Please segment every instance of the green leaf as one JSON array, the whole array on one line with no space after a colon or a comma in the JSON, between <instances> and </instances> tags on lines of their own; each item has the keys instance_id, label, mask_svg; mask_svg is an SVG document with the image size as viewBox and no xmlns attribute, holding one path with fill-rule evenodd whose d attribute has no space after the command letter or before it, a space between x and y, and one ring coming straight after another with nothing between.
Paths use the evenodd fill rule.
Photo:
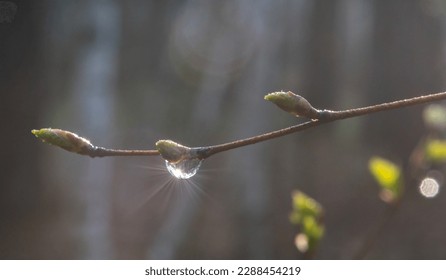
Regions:
<instances>
[{"instance_id":1,"label":"green leaf","mask_svg":"<svg viewBox=\"0 0 446 280\"><path fill-rule=\"evenodd\" d=\"M322 214L323 211L321 206L319 203L302 192L297 191L292 194L293 210L290 216L290 221L295 224L301 223L304 217L310 216L319 218Z\"/></svg>"},{"instance_id":2,"label":"green leaf","mask_svg":"<svg viewBox=\"0 0 446 280\"><path fill-rule=\"evenodd\" d=\"M323 236L324 232L324 228L321 224L317 222L316 218L313 216L308 216L304 218L303 223L303 232L312 239L318 240Z\"/></svg>"},{"instance_id":3,"label":"green leaf","mask_svg":"<svg viewBox=\"0 0 446 280\"><path fill-rule=\"evenodd\" d=\"M401 171L399 167L395 164L390 161L379 157L372 157L369 162L369 170L379 184L381 188L381 197L384 201L389 202L393 202L401 196L402 192L402 186Z\"/></svg>"},{"instance_id":4,"label":"green leaf","mask_svg":"<svg viewBox=\"0 0 446 280\"><path fill-rule=\"evenodd\" d=\"M292 194L293 210L290 215L290 222L300 226L300 233L296 237L295 244L300 252L314 251L319 243L324 234L324 227L322 222L323 210L322 206L316 201L300 191L297 191Z\"/></svg>"},{"instance_id":5,"label":"green leaf","mask_svg":"<svg viewBox=\"0 0 446 280\"><path fill-rule=\"evenodd\" d=\"M426 158L431 161L436 162L442 162L446 161L446 140L432 139L426 142L425 149Z\"/></svg>"}]
</instances>

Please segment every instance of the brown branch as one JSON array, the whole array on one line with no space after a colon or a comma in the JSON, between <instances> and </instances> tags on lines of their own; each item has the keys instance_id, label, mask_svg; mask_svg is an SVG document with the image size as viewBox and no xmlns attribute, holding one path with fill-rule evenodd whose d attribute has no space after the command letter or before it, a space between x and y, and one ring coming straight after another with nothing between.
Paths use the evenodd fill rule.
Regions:
<instances>
[{"instance_id":1,"label":"brown branch","mask_svg":"<svg viewBox=\"0 0 446 280\"><path fill-rule=\"evenodd\" d=\"M37 130L30 131L38 138L45 142L59 147L71 152L92 157L119 156L159 155L160 154L158 150L131 150L109 149L93 145L90 141L85 138L81 137L74 133L65 130L48 128L45 128Z\"/></svg>"},{"instance_id":2,"label":"brown branch","mask_svg":"<svg viewBox=\"0 0 446 280\"><path fill-rule=\"evenodd\" d=\"M391 102L359 108L340 111L321 111L321 118L325 118L324 113L329 120L337 120L349 118L378 112L385 111L417 105L432 102L446 99L446 92L442 92L407 99L399 100Z\"/></svg>"},{"instance_id":3,"label":"brown branch","mask_svg":"<svg viewBox=\"0 0 446 280\"><path fill-rule=\"evenodd\" d=\"M339 120L385 111L446 99L446 92L432 94L406 99L359 108L353 109L336 111L326 110L315 110L306 100L301 97L289 92L290 96L286 96L286 98L298 97L298 101L291 104L294 107L286 106L287 99L281 101L279 107L293 113L308 113L307 116L315 119L293 126L263 134L218 145L190 148L191 153L185 156L203 159L215 154L225 151L261 142L280 137L307 129L318 126L322 124ZM89 141L70 132L56 129L43 129L31 131L40 139L51 144L56 145L69 151L93 157L120 156L135 156L160 155L159 150L121 150L109 149L92 145ZM54 131L59 132L56 136L52 135L48 138L48 131L55 135ZM299 106L305 106L300 109ZM74 139L75 142L71 143Z\"/></svg>"},{"instance_id":4,"label":"brown branch","mask_svg":"<svg viewBox=\"0 0 446 280\"><path fill-rule=\"evenodd\" d=\"M157 150L131 150L113 149L109 149L95 146L93 150L87 154L88 156L92 157L96 157L117 156L145 156L160 155L159 151Z\"/></svg>"},{"instance_id":5,"label":"brown branch","mask_svg":"<svg viewBox=\"0 0 446 280\"><path fill-rule=\"evenodd\" d=\"M206 151L202 153L202 157L205 158L217 153L233 149L249 145L256 144L256 143L280 137L300 131L313 127L320 125L322 122L319 120L312 120L300 124L282 129L259 135L252 137L234 141L218 145L210 146L200 148Z\"/></svg>"},{"instance_id":6,"label":"brown branch","mask_svg":"<svg viewBox=\"0 0 446 280\"><path fill-rule=\"evenodd\" d=\"M385 103L359 108L339 111L323 110L318 110L318 119L313 120L293 126L256 136L231 142L202 148L207 150L205 150L202 157L205 158L217 153L268 140L280 137L300 131L326 123L338 120L350 118L374 113L378 112L391 110L410 106L420 104L446 99L446 92L432 94Z\"/></svg>"}]
</instances>

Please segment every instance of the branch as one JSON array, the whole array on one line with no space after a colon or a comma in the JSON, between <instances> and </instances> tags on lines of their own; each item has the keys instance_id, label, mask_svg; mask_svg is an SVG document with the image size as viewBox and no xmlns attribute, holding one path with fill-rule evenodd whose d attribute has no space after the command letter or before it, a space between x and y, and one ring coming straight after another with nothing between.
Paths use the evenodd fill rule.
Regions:
<instances>
[{"instance_id":1,"label":"branch","mask_svg":"<svg viewBox=\"0 0 446 280\"><path fill-rule=\"evenodd\" d=\"M160 154L158 150L132 150L110 149L93 145L90 141L71 132L59 129L44 128L39 130L33 130L31 131L36 137L40 139L44 142L57 146L71 152L92 157L121 156L130 156L153 155L158 155Z\"/></svg>"},{"instance_id":2,"label":"branch","mask_svg":"<svg viewBox=\"0 0 446 280\"><path fill-rule=\"evenodd\" d=\"M172 162L176 162L186 158L193 158L204 159L221 152L261 142L280 137L331 122L379 112L391 110L446 99L446 92L432 94L375 105L359 108L337 111L316 109L304 98L291 92L277 92L266 95L265 99L272 102L282 109L294 115L309 118L310 120L293 126L263 134L218 145L191 148L181 145L169 140L161 140L156 143L157 150L121 150L109 149L92 145L88 140L68 131L48 128L31 131L35 136L43 141L60 147L71 152L92 157L119 156L143 156L160 155L167 160Z\"/></svg>"},{"instance_id":3,"label":"branch","mask_svg":"<svg viewBox=\"0 0 446 280\"><path fill-rule=\"evenodd\" d=\"M296 115L300 112L303 117L302 112L306 111L307 113L306 117L314 118L313 120L293 126L256 136L227 143L202 148L205 149L203 159L217 153L268 140L280 137L310 128L318 126L324 123L332 122L338 120L350 118L374 113L378 112L391 110L446 99L446 92L432 94L386 103L359 108L339 111L323 110L317 110L312 107L308 108L307 106L312 106L306 100L301 97L290 92L279 92L277 93L273 93L274 96L285 96L289 97L288 104L293 104L293 108L288 110L282 106L283 98L279 101L274 98L268 98L271 94L266 96L265 99L271 101L286 111ZM277 104L276 101L281 103Z\"/></svg>"}]
</instances>

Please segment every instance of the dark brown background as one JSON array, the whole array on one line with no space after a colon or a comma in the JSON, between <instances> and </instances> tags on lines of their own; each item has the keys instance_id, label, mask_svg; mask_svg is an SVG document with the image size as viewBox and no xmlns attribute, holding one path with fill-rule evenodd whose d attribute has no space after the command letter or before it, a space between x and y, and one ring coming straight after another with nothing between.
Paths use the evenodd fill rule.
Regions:
<instances>
[{"instance_id":1,"label":"dark brown background","mask_svg":"<svg viewBox=\"0 0 446 280\"><path fill-rule=\"evenodd\" d=\"M367 171L367 160L374 155L383 156L405 166L412 150L425 132L420 106L338 122L272 141L227 152L208 159L192 183L170 181L160 158L115 158L93 159L76 155L39 143L29 131L34 128L56 127L74 131L103 146L130 148L153 148L155 141L168 138L190 146L216 144L292 125L297 120L262 100L265 93L283 89L301 93L316 107L338 109L356 107L445 90L445 1L356 1L271 1L16 1L17 13L13 21L0 23L1 164L0 169L0 258L7 259L259 259L292 259L301 257L292 243L297 230L288 221L291 190L300 189L318 200L325 208L326 234L315 257L322 259L351 259L385 211L385 204L379 200L377 186ZM406 201L368 254L369 259L441 259L446 257L445 195L442 191L435 199L427 200L418 193L416 184L406 185Z\"/></svg>"}]
</instances>

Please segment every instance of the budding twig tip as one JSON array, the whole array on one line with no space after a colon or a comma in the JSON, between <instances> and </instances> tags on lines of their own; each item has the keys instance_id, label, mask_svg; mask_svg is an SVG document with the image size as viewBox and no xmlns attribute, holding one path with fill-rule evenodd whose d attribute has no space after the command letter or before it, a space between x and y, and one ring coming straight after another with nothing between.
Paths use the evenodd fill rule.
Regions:
<instances>
[{"instance_id":1,"label":"budding twig tip","mask_svg":"<svg viewBox=\"0 0 446 280\"><path fill-rule=\"evenodd\" d=\"M71 132L59 129L43 128L38 130L34 129L31 131L37 138L46 143L54 145L64 149L71 152L83 154L88 154L90 150L94 148L90 141Z\"/></svg>"},{"instance_id":2,"label":"budding twig tip","mask_svg":"<svg viewBox=\"0 0 446 280\"><path fill-rule=\"evenodd\" d=\"M280 92L275 92L267 94L263 99L270 101L283 110L293 115L307 117L313 119L319 119L319 113L305 98L290 91L284 92L286 91L278 91Z\"/></svg>"},{"instance_id":3,"label":"budding twig tip","mask_svg":"<svg viewBox=\"0 0 446 280\"><path fill-rule=\"evenodd\" d=\"M192 149L188 147L177 143L171 140L158 140L155 145L157 149L161 155L164 159L170 162L177 162L183 159L189 155L191 150Z\"/></svg>"}]
</instances>

